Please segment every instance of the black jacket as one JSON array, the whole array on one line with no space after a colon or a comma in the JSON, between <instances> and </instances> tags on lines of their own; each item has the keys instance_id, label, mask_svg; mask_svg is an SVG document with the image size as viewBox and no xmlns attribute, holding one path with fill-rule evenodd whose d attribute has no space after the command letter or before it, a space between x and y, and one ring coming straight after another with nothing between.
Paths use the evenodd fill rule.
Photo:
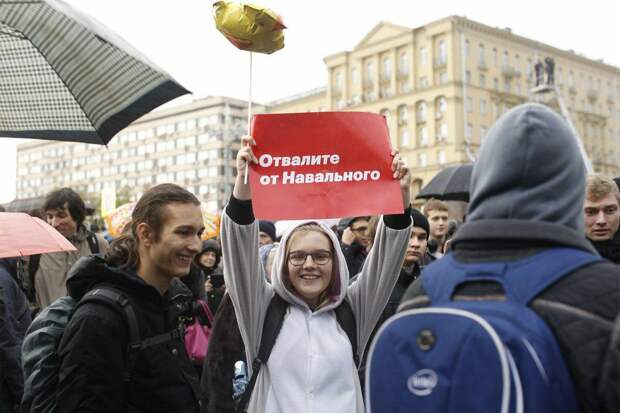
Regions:
<instances>
[{"instance_id":1,"label":"black jacket","mask_svg":"<svg viewBox=\"0 0 620 413\"><path fill-rule=\"evenodd\" d=\"M489 133L472 172L470 203L467 222L460 227L452 241L453 257L460 262L508 262L522 259L552 247L571 247L597 254L585 235L582 208L585 190L585 170L574 138L563 120L547 108L531 104L518 107L502 117ZM585 412L620 412L620 364L611 360L620 353L620 339L612 339L613 323L620 311L620 267L602 260L577 269L544 291L530 303L530 307L549 325L557 340L573 379L580 408ZM456 289L455 296L480 297L504 293L495 284L479 283L466 283ZM405 294L400 309L430 305L419 278Z\"/></svg>"},{"instance_id":2,"label":"black jacket","mask_svg":"<svg viewBox=\"0 0 620 413\"><path fill-rule=\"evenodd\" d=\"M225 294L215 318L215 325L209 343L209 350L203 366L203 374L201 382L203 391L208 401L208 413L235 413L235 405L233 396L234 363L240 360L245 362L245 348L237 322L234 308L230 297Z\"/></svg>"},{"instance_id":3,"label":"black jacket","mask_svg":"<svg viewBox=\"0 0 620 413\"><path fill-rule=\"evenodd\" d=\"M59 412L199 412L203 403L197 374L185 351L182 338L156 345L137 352L131 380L128 384L124 384L123 377L127 360L128 326L122 313L106 305L95 303L88 303L78 307L65 330L58 350L61 363L57 399ZM91 256L82 259L72 268L67 284L68 292L76 301L95 286L106 285L121 291L126 295L135 311L142 340L177 329L179 317L186 313L192 294L178 280L174 280L164 297L153 287L147 284L131 269L108 266L100 257Z\"/></svg>"},{"instance_id":4,"label":"black jacket","mask_svg":"<svg viewBox=\"0 0 620 413\"><path fill-rule=\"evenodd\" d=\"M16 404L20 402L23 394L24 378L21 363L21 345L26 331L31 321L31 316L27 300L16 280L16 261L12 259L0 259L0 400L10 400Z\"/></svg>"},{"instance_id":5,"label":"black jacket","mask_svg":"<svg viewBox=\"0 0 620 413\"><path fill-rule=\"evenodd\" d=\"M361 270L367 255L366 248L357 242L353 242L351 245L341 244L342 249L346 262L349 272L350 276L353 277L358 274Z\"/></svg>"},{"instance_id":6,"label":"black jacket","mask_svg":"<svg viewBox=\"0 0 620 413\"><path fill-rule=\"evenodd\" d=\"M615 235L613 239L606 241L591 241L593 245L601 256L617 264L620 264L620 230Z\"/></svg>"}]
</instances>

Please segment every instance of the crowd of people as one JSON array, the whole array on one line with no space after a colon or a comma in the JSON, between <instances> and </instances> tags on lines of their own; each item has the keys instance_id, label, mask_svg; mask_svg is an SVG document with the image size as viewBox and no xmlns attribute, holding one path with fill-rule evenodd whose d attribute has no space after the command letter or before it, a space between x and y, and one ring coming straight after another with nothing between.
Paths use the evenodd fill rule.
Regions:
<instances>
[{"instance_id":1,"label":"crowd of people","mask_svg":"<svg viewBox=\"0 0 620 413\"><path fill-rule=\"evenodd\" d=\"M382 326L397 312L434 305L423 281L425 274L441 277L434 269L449 259L461 264L512 263L555 248L568 248L604 258L572 270L527 304L548 325L557 341L574 386L580 412L619 412L620 406L620 193L617 181L599 174L587 175L576 144L564 122L553 111L531 103L513 109L499 119L482 146L473 171L467 215L452 217L448 203L432 198L418 209L411 205L411 173L398 152L393 150L391 168L401 192L404 212L393 215L348 217L331 227L320 220L303 220L279 234L273 222L256 220L252 210L252 190L245 177L247 163L256 163L252 137L244 137L236 159L237 175L232 196L222 215L221 233L216 239L202 240L204 228L198 197L174 183L157 185L142 195L123 234L109 244L101 235L87 230L84 201L68 187L48 193L42 211L47 222L75 246L75 251L0 259L0 413L11 412L366 412L364 395L372 391L365 377L368 349ZM198 361L191 357L185 344L186 330L196 320L209 331L207 355ZM454 291L454 299L484 300L504 293L487 282L471 282ZM215 318L205 317L204 302Z\"/></svg>"}]
</instances>

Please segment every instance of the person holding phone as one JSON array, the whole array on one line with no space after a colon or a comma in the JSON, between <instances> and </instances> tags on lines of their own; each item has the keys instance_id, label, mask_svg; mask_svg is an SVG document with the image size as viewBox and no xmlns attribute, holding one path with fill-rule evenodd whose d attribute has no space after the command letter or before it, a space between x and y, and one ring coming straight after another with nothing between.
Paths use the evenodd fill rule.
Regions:
<instances>
[{"instance_id":1,"label":"person holding phone","mask_svg":"<svg viewBox=\"0 0 620 413\"><path fill-rule=\"evenodd\" d=\"M219 267L221 256L221 251L217 242L215 239L203 241L201 252L195 259L196 264L201 268L205 276L204 280L205 296L209 308L214 315L217 311L226 290L223 276Z\"/></svg>"}]
</instances>

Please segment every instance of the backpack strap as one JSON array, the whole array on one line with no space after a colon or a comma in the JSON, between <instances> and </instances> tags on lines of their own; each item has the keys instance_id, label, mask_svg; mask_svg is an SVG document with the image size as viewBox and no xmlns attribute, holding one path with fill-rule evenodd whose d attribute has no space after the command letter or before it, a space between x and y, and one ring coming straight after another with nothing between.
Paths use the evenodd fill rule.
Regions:
<instances>
[{"instance_id":1,"label":"backpack strap","mask_svg":"<svg viewBox=\"0 0 620 413\"><path fill-rule=\"evenodd\" d=\"M96 254L100 253L99 241L98 240L96 234L93 233L89 231L86 239L89 245L89 246L91 253Z\"/></svg>"},{"instance_id":2,"label":"backpack strap","mask_svg":"<svg viewBox=\"0 0 620 413\"><path fill-rule=\"evenodd\" d=\"M506 276L505 284L513 299L526 305L547 288L565 276L571 273L575 270L588 264L595 262L603 261L603 258L588 252L571 248L553 248L535 256L523 263L523 265L509 270Z\"/></svg>"},{"instance_id":3,"label":"backpack strap","mask_svg":"<svg viewBox=\"0 0 620 413\"><path fill-rule=\"evenodd\" d=\"M452 253L426 267L422 276L423 287L433 305L450 302L458 286L464 283L478 281L491 281L503 286L507 298L526 305L542 291L572 271L589 263L602 260L599 256L580 250L569 248L551 248L542 252L518 261L510 262L470 263L461 263L456 261Z\"/></svg>"},{"instance_id":4,"label":"backpack strap","mask_svg":"<svg viewBox=\"0 0 620 413\"><path fill-rule=\"evenodd\" d=\"M266 312L258 355L252 362L252 375L250 380L237 407L236 413L243 413L247 411L248 403L257 379L261 366L267 363L280 331L281 330L286 312L290 304L276 293L270 302ZM355 318L351 307L348 301L344 299L339 306L334 309L337 321L346 334L351 344L353 357L356 367L359 367L359 356L357 350L357 339Z\"/></svg>"},{"instance_id":5,"label":"backpack strap","mask_svg":"<svg viewBox=\"0 0 620 413\"><path fill-rule=\"evenodd\" d=\"M38 270L40 262L41 254L30 255L28 261L28 272L27 274L29 286L28 289L28 297L32 302L36 301L35 280L35 275Z\"/></svg>"},{"instance_id":6,"label":"backpack strap","mask_svg":"<svg viewBox=\"0 0 620 413\"><path fill-rule=\"evenodd\" d=\"M356 368L359 368L360 362L358 353L357 334L357 329L355 317L349 302L345 298L338 307L334 309L337 321L346 334L351 344L353 357Z\"/></svg>"},{"instance_id":7,"label":"backpack strap","mask_svg":"<svg viewBox=\"0 0 620 413\"><path fill-rule=\"evenodd\" d=\"M263 364L267 362L283 324L284 318L289 305L286 301L277 294L275 294L268 306L264 321L263 328L258 355L252 362L252 376L245 390L237 407L236 413L243 413L247 411L249 401L260 370Z\"/></svg>"},{"instance_id":8,"label":"backpack strap","mask_svg":"<svg viewBox=\"0 0 620 413\"><path fill-rule=\"evenodd\" d=\"M129 342L127 348L127 361L123 375L123 381L127 383L131 382L137 355L137 351L153 346L173 341L182 337L180 327L169 332L150 337L142 340L140 338L139 326L135 312L129 300L125 294L109 286L101 286L95 288L84 295L76 306L76 311L79 306L88 303L96 303L106 305L121 313L127 322L129 330Z\"/></svg>"}]
</instances>

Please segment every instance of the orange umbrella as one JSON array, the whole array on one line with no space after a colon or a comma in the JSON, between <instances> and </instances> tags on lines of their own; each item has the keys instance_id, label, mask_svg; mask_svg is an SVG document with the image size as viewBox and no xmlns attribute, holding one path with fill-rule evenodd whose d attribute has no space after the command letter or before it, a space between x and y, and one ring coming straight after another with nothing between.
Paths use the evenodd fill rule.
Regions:
<instances>
[{"instance_id":1,"label":"orange umbrella","mask_svg":"<svg viewBox=\"0 0 620 413\"><path fill-rule=\"evenodd\" d=\"M131 220L131 216L136 203L128 203L119 207L114 210L105 218L109 234L115 238L121 235L124 228ZM201 208L205 230L202 237L205 240L219 236L220 220L220 216L208 211L204 204L201 204Z\"/></svg>"},{"instance_id":2,"label":"orange umbrella","mask_svg":"<svg viewBox=\"0 0 620 413\"><path fill-rule=\"evenodd\" d=\"M131 216L136 203L127 203L115 209L108 214L105 218L106 225L109 233L113 238L119 237L122 233L125 227L131 220Z\"/></svg>"},{"instance_id":3,"label":"orange umbrella","mask_svg":"<svg viewBox=\"0 0 620 413\"><path fill-rule=\"evenodd\" d=\"M68 240L51 226L39 218L33 217L25 213L0 212L0 258L14 257L65 251L75 251L76 249Z\"/></svg>"},{"instance_id":4,"label":"orange umbrella","mask_svg":"<svg viewBox=\"0 0 620 413\"><path fill-rule=\"evenodd\" d=\"M206 240L218 237L220 230L220 215L209 212L203 204L201 204L202 215L203 217L203 222L205 226L205 230L201 239Z\"/></svg>"}]
</instances>

